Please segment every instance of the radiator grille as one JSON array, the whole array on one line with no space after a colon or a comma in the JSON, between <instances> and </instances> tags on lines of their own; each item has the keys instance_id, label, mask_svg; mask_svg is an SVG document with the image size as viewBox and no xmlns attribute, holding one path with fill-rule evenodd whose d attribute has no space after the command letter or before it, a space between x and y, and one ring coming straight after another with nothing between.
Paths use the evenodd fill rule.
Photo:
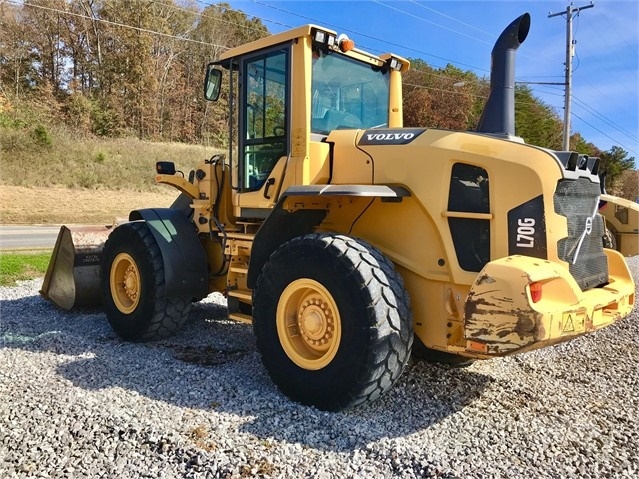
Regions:
<instances>
[{"instance_id":1,"label":"radiator grille","mask_svg":"<svg viewBox=\"0 0 639 479\"><path fill-rule=\"evenodd\" d=\"M574 180L562 180L558 182L554 198L554 208L556 213L567 218L568 226L568 236L558 241L558 252L559 258L569 263L570 272L582 290L586 290L607 283L608 279L608 272L607 259L603 251L602 237L604 233L604 227L602 219L597 212L600 192L600 185L582 177Z\"/></svg>"}]
</instances>

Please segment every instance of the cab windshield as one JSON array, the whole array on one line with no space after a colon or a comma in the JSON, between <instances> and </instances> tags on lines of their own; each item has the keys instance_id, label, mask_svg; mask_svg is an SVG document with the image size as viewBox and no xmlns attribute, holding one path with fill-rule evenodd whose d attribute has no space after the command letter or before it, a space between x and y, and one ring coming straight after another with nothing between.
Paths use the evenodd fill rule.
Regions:
<instances>
[{"instance_id":1,"label":"cab windshield","mask_svg":"<svg viewBox=\"0 0 639 479\"><path fill-rule=\"evenodd\" d=\"M387 127L389 102L389 75L386 69L355 60L335 52L316 50L313 55L312 78L312 101L311 132L319 134L326 134L335 129Z\"/></svg>"}]
</instances>

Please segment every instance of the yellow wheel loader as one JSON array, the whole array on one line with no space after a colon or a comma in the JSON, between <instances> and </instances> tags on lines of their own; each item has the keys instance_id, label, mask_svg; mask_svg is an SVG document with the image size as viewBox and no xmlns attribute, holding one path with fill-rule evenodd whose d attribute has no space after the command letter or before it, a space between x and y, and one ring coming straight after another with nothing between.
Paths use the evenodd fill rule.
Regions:
<instances>
[{"instance_id":1,"label":"yellow wheel loader","mask_svg":"<svg viewBox=\"0 0 639 479\"><path fill-rule=\"evenodd\" d=\"M614 249L618 251L625 256L633 256L639 254L639 204L629 200L615 196L609 195L604 192L601 196L601 201L599 211L605 221L604 242L604 247Z\"/></svg>"},{"instance_id":2,"label":"yellow wheel loader","mask_svg":"<svg viewBox=\"0 0 639 479\"><path fill-rule=\"evenodd\" d=\"M210 158L184 177L171 162L158 162L156 180L181 191L172 208L133 210L127 222L109 230L98 270L101 298L109 322L121 337L138 342L172 335L184 321L192 303L217 290L228 296L229 318L253 324L258 349L268 373L280 389L293 400L327 410L340 410L370 401L391 388L412 355L455 365L542 348L593 331L625 317L633 309L635 286L621 253L603 247L604 222L598 212L600 193L597 158L528 145L514 135L514 53L529 33L530 17L524 13L503 31L492 52L491 92L476 131L464 132L402 127L402 77L410 62L393 54L376 56L355 48L353 41L321 26L308 25L228 50L206 70L205 97L217 101L224 80L229 85L229 155Z\"/></svg>"}]
</instances>

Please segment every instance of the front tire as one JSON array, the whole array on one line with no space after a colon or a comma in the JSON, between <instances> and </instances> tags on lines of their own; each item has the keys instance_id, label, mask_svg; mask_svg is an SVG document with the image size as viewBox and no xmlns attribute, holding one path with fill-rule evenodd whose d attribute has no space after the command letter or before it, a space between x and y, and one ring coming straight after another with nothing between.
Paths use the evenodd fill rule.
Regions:
<instances>
[{"instance_id":1,"label":"front tire","mask_svg":"<svg viewBox=\"0 0 639 479\"><path fill-rule=\"evenodd\" d=\"M103 305L109 322L116 333L125 340L134 341L146 341L169 337L183 326L191 306L191 296L166 296L164 266L161 251L147 224L141 221L122 224L112 232L105 244L102 257L101 270L101 285Z\"/></svg>"},{"instance_id":2,"label":"front tire","mask_svg":"<svg viewBox=\"0 0 639 479\"><path fill-rule=\"evenodd\" d=\"M324 410L335 411L349 408L377 398L396 382L410 357L413 335L413 326L408 297L401 278L389 260L378 250L361 240L341 235L325 234L310 234L284 243L270 258L264 267L254 292L254 328L257 346L267 371L277 386L292 400Z\"/></svg>"}]
</instances>

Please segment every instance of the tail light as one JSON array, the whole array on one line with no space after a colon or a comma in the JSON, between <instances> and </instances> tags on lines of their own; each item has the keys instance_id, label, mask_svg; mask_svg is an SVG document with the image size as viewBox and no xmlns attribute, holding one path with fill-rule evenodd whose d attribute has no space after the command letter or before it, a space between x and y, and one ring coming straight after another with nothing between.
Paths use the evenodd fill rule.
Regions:
<instances>
[{"instance_id":1,"label":"tail light","mask_svg":"<svg viewBox=\"0 0 639 479\"><path fill-rule=\"evenodd\" d=\"M535 303L539 302L542 298L542 283L536 282L529 284L529 289L532 302Z\"/></svg>"}]
</instances>

